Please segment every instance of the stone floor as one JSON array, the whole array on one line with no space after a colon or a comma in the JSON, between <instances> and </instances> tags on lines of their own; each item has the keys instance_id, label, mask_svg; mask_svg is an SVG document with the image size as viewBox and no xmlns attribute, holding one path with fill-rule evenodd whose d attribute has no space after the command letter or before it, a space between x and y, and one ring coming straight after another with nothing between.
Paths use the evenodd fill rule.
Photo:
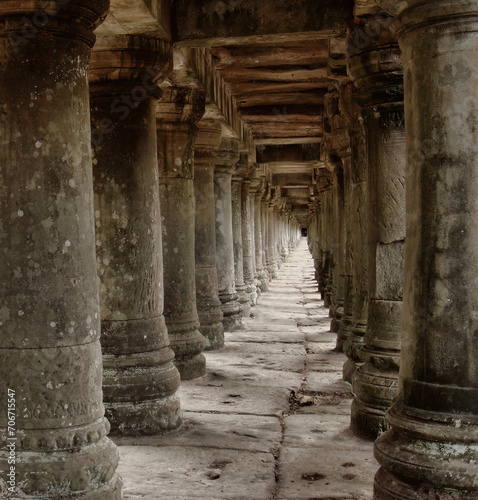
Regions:
<instances>
[{"instance_id":1,"label":"stone floor","mask_svg":"<svg viewBox=\"0 0 478 500\"><path fill-rule=\"evenodd\" d=\"M336 335L329 332L328 311L323 307L313 275L313 264L304 238L299 247L282 266L277 280L271 283L269 292L262 294L259 305L252 309L252 317L246 320L244 331L226 334L226 347L220 351L207 353L208 373L204 378L183 383L180 392L185 421L180 429L171 433L152 437L116 439L121 457L119 471L124 479L124 499L220 500L225 499L245 500L286 499L344 499L367 500L372 497L373 478L378 466L372 455L372 444L356 437L348 430L351 399L350 387L341 381L341 370L346 356L333 351Z\"/></svg>"}]
</instances>

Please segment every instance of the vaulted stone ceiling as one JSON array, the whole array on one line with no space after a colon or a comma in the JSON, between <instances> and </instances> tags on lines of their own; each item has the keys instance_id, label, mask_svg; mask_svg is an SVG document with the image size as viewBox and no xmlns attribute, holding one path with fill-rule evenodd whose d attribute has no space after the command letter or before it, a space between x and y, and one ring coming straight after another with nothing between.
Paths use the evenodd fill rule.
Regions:
<instances>
[{"instance_id":1,"label":"vaulted stone ceiling","mask_svg":"<svg viewBox=\"0 0 478 500\"><path fill-rule=\"evenodd\" d=\"M323 123L324 97L333 83L346 77L345 62L345 35L353 24L354 0L280 0L272 2L257 0L176 0L171 4L165 0L112 0L110 15L107 21L100 29L98 35L110 33L149 33L162 36L173 41L187 72L194 71L194 77L207 92L210 104L217 109L231 129L242 141L251 161L267 164L272 183L280 189L280 193L298 219L305 220L309 205L320 190L330 182L324 167L321 152L324 134ZM359 11L376 9L375 3L366 0L356 4Z\"/></svg>"}]
</instances>

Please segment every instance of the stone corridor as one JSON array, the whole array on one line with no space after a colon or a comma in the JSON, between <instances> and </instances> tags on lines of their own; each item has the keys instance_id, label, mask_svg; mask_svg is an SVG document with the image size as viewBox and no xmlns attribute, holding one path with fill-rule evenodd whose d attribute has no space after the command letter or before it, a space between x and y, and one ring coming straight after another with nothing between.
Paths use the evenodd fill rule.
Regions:
<instances>
[{"instance_id":1,"label":"stone corridor","mask_svg":"<svg viewBox=\"0 0 478 500\"><path fill-rule=\"evenodd\" d=\"M260 500L326 499L349 500L369 500L372 496L373 477L378 466L372 455L372 443L357 437L349 430L351 397L350 386L342 381L342 365L347 357L335 350L336 335L329 331L330 319L317 290L312 259L304 237L298 247L280 269L268 292L263 293L259 305L252 309L252 317L246 319L244 330L226 334L225 348L206 354L208 370L206 376L192 381L183 382L179 391L184 413L184 423L178 430L159 436L114 439L120 450L119 474L124 478L124 500L155 499Z\"/></svg>"}]
</instances>

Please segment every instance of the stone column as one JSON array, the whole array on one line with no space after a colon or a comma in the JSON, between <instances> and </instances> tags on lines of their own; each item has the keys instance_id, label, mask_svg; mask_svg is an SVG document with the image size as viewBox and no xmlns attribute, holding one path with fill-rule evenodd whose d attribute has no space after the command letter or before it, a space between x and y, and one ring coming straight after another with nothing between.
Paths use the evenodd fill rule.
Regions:
<instances>
[{"instance_id":1,"label":"stone column","mask_svg":"<svg viewBox=\"0 0 478 500\"><path fill-rule=\"evenodd\" d=\"M232 196L231 192L232 174L239 157L238 140L223 138L217 156L214 175L215 218L216 228L216 258L219 294L219 298L222 304L224 331L234 331L243 329L243 306L239 301L239 297L236 291L235 280L233 237L232 220Z\"/></svg>"},{"instance_id":2,"label":"stone column","mask_svg":"<svg viewBox=\"0 0 478 500\"><path fill-rule=\"evenodd\" d=\"M196 277L196 300L201 332L206 339L206 350L215 350L224 346L224 337L223 314L219 297L216 263L215 205L214 200L214 170L216 158L216 152L221 140L221 124L217 121L202 119L198 124L198 134L196 138L194 149L194 188L196 204L195 211L195 255Z\"/></svg>"},{"instance_id":3,"label":"stone column","mask_svg":"<svg viewBox=\"0 0 478 500\"><path fill-rule=\"evenodd\" d=\"M252 224L253 220L251 216L250 190L251 180L250 178L253 173L253 166L252 169L249 168L247 176L242 182L241 195L241 212L243 260L243 267L244 281L246 288L246 293L249 298L251 307L257 305L257 292L254 271L253 240L253 229Z\"/></svg>"},{"instance_id":4,"label":"stone column","mask_svg":"<svg viewBox=\"0 0 478 500\"><path fill-rule=\"evenodd\" d=\"M367 135L368 165L368 233L369 289L370 303L365 344L359 354L364 363L355 373L353 383L355 398L352 405L351 427L359 436L374 439L388 427L384 413L391 405L396 395L400 349L403 285L403 264L405 244L405 136L403 118L403 87L401 53L393 34L379 27L380 19L368 21L368 26L356 29L349 40L349 66L351 75L359 92L359 101L365 109L364 113ZM356 42L367 28L381 34L370 45L364 46Z\"/></svg>"},{"instance_id":5,"label":"stone column","mask_svg":"<svg viewBox=\"0 0 478 500\"><path fill-rule=\"evenodd\" d=\"M263 263L264 248L263 245L263 229L264 231L263 223L261 199L264 193L264 187L265 181L263 177L258 177L256 182L253 181L254 190L252 194L254 207L254 243L256 267L256 277L259 282L261 292L267 292L269 289L269 278Z\"/></svg>"},{"instance_id":6,"label":"stone column","mask_svg":"<svg viewBox=\"0 0 478 500\"><path fill-rule=\"evenodd\" d=\"M242 154L236 166L232 176L231 194L232 210L233 249L234 253L234 261L235 283L236 291L238 295L238 299L242 307L241 315L249 318L251 306L251 300L248 292L249 288L245 285L244 276L243 243L242 228L242 184L247 171L247 159Z\"/></svg>"},{"instance_id":7,"label":"stone column","mask_svg":"<svg viewBox=\"0 0 478 500\"><path fill-rule=\"evenodd\" d=\"M350 236L352 243L352 311L351 328L347 338L344 343L344 352L348 358L343 367L343 376L345 381L352 383L352 378L356 368L362 364L359 353L364 343L368 313L368 297L367 210L366 190L367 178L367 165L365 135L361 113L361 109L357 102L357 97L353 85L351 83L342 86L340 97L342 111L346 119L349 132L351 156L351 171L350 175L351 191L350 207L351 215L350 219L351 227Z\"/></svg>"},{"instance_id":8,"label":"stone column","mask_svg":"<svg viewBox=\"0 0 478 500\"><path fill-rule=\"evenodd\" d=\"M102 401L102 359L100 343L100 315L95 257L95 238L90 136L88 69L94 29L109 8L106 1L90 2L79 0L72 4L52 2L43 11L36 2L17 0L14 5L6 1L0 4L2 70L0 74L2 109L0 120L0 138L2 157L0 164L0 230L2 242L0 265L0 365L2 369L0 380L0 489L10 498L88 498L93 500L122 498L121 481L115 472L118 462L117 448L106 436L109 429ZM31 32L25 38L25 19L42 21L41 36ZM16 456L16 464L8 463L11 451Z\"/></svg>"},{"instance_id":9,"label":"stone column","mask_svg":"<svg viewBox=\"0 0 478 500\"><path fill-rule=\"evenodd\" d=\"M337 349L341 348L344 350L345 345L351 335L353 324L353 274L353 234L354 222L353 203L352 158L350 149L348 147L341 151L343 164L344 192L344 210L343 214L344 238L344 256L343 279L345 287L343 315L342 315L339 329L337 333ZM345 381L350 382L349 374L346 368L343 373Z\"/></svg>"},{"instance_id":10,"label":"stone column","mask_svg":"<svg viewBox=\"0 0 478 500\"><path fill-rule=\"evenodd\" d=\"M271 280L277 279L278 265L277 259L276 244L276 220L275 207L278 201L275 195L275 189L274 191L274 195L271 191L270 200L268 206L268 231L267 235L268 241L268 259L267 264L269 275Z\"/></svg>"},{"instance_id":11,"label":"stone column","mask_svg":"<svg viewBox=\"0 0 478 500\"><path fill-rule=\"evenodd\" d=\"M106 413L115 435L151 434L176 427L181 423L180 404L176 392L180 382L179 374L172 362L174 354L170 347L163 312L162 258L155 116L158 91L155 81L172 60L171 45L155 38L123 35L99 37L92 55L90 77L97 261L97 267L100 280L100 298L103 360L104 364L103 390ZM126 95L134 101L131 107L125 107L122 114L115 112L115 105Z\"/></svg>"},{"instance_id":12,"label":"stone column","mask_svg":"<svg viewBox=\"0 0 478 500\"><path fill-rule=\"evenodd\" d=\"M263 248L262 257L262 262L263 268L267 276L267 289L269 288L269 284L271 279L270 271L268 266L269 262L269 225L268 216L269 218L268 202L270 195L269 190L267 186L267 183L264 179L264 187L260 202L261 204L261 216L262 238L262 244Z\"/></svg>"},{"instance_id":13,"label":"stone column","mask_svg":"<svg viewBox=\"0 0 478 500\"><path fill-rule=\"evenodd\" d=\"M262 283L259 274L263 273L261 260L258 263L258 255L260 256L262 249L261 233L262 233L260 225L260 199L259 202L259 214L256 213L256 194L262 183L261 179L258 174L257 169L251 179L249 195L251 225L252 257L252 263L254 275L254 280L256 288L257 302L262 293L261 285ZM256 227L258 223L260 227ZM258 266L259 263L260 269Z\"/></svg>"},{"instance_id":14,"label":"stone column","mask_svg":"<svg viewBox=\"0 0 478 500\"><path fill-rule=\"evenodd\" d=\"M476 1L456 0L452 2L407 0L402 2L378 2L400 16L403 28L398 37L403 54L405 125L407 148L406 184L406 237L402 337L398 395L388 415L391 428L376 441L375 454L381 466L375 478L375 499L449 498L478 499L478 324L478 224L478 187L477 68L478 5Z\"/></svg>"},{"instance_id":15,"label":"stone column","mask_svg":"<svg viewBox=\"0 0 478 500\"><path fill-rule=\"evenodd\" d=\"M195 268L195 206L193 176L193 150L196 130L195 123L203 116L205 103L204 93L195 89L184 87L166 87L159 103L157 114L157 131L160 199L162 218L162 237L164 272L164 313L172 348L175 353L175 362L183 380L189 380L205 375L206 361L202 352L206 345L206 340L200 332L196 303Z\"/></svg>"}]
</instances>

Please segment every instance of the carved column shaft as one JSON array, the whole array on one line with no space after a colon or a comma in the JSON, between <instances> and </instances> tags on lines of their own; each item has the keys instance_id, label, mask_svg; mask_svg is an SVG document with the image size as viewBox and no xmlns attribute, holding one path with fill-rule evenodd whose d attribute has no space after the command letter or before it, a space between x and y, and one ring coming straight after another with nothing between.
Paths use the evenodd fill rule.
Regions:
<instances>
[{"instance_id":1,"label":"carved column shaft","mask_svg":"<svg viewBox=\"0 0 478 500\"><path fill-rule=\"evenodd\" d=\"M375 499L393 498L410 499L420 497L474 499L478 497L478 364L478 275L475 271L478 267L478 130L476 126L478 113L476 60L477 54L478 2L458 0L452 2L408 0L400 3L378 2L401 17L403 28L398 37L403 54L405 125L407 148L406 183L406 237L402 337L398 395L388 415L391 428L375 442L375 455L382 466L375 478Z\"/></svg>"},{"instance_id":2,"label":"carved column shaft","mask_svg":"<svg viewBox=\"0 0 478 500\"><path fill-rule=\"evenodd\" d=\"M180 381L179 373L172 363L174 353L170 348L163 312L162 252L161 244L159 194L157 175L156 129L155 122L157 88L154 80L171 61L171 47L157 38L122 36L105 36L98 40L92 55L90 76L95 203L97 267L101 285L100 292L102 343L104 366L103 390L107 416L116 435L151 434L177 427L181 422L179 399L176 394ZM123 95L131 96L139 89L145 90L131 108L125 105L120 114L115 110ZM140 69L147 66L151 72Z\"/></svg>"},{"instance_id":3,"label":"carved column shaft","mask_svg":"<svg viewBox=\"0 0 478 500\"><path fill-rule=\"evenodd\" d=\"M250 304L253 306L257 304L257 293L255 281L253 247L253 220L251 216L250 189L251 182L250 178L245 178L242 184L241 193L241 215L243 250L243 260L244 280L246 287L246 292L249 296Z\"/></svg>"},{"instance_id":4,"label":"carved column shaft","mask_svg":"<svg viewBox=\"0 0 478 500\"><path fill-rule=\"evenodd\" d=\"M162 237L164 272L164 292L165 296L164 313L172 348L175 353L175 362L183 380L193 379L204 375L206 368L205 358L202 352L206 345L206 340L200 332L196 303L195 268L195 206L193 176L193 166L194 141L197 130L195 125L204 113L204 94L197 90L184 87L167 87L159 103L157 114L158 160L159 170L159 187L162 218Z\"/></svg>"},{"instance_id":5,"label":"carved column shaft","mask_svg":"<svg viewBox=\"0 0 478 500\"><path fill-rule=\"evenodd\" d=\"M195 213L195 258L196 280L196 295L197 309L200 322L200 330L206 339L206 350L213 350L221 348L224 344L224 337L223 314L219 297L216 261L215 205L214 200L214 170L216 158L216 152L221 140L221 126L218 122L204 119L198 123L198 133L195 143L194 171Z\"/></svg>"},{"instance_id":6,"label":"carved column shaft","mask_svg":"<svg viewBox=\"0 0 478 500\"><path fill-rule=\"evenodd\" d=\"M0 118L0 140L1 146L0 179L2 256L0 260L0 367L0 462L1 490L13 498L70 498L74 495L97 500L122 499L121 482L115 472L118 462L117 448L106 436L109 430L102 401L102 359L100 343L100 315L95 257L94 212L90 138L88 72L90 49L94 42L93 30L108 10L108 1L78 1L73 4L52 2L42 13L45 22L39 35L24 38L25 21L39 12L37 3L19 0L13 5L6 1L0 4L2 69L0 76L2 111ZM16 457L13 476L9 459L12 451Z\"/></svg>"},{"instance_id":7,"label":"carved column shaft","mask_svg":"<svg viewBox=\"0 0 478 500\"><path fill-rule=\"evenodd\" d=\"M359 354L365 363L355 374L353 385L356 397L352 406L352 429L361 436L374 439L388 427L384 413L390 406L397 393L398 365L400 354L401 318L403 287L403 260L405 243L405 142L401 98L402 88L401 55L393 34L378 25L379 19L368 21L369 29L375 28L380 35L371 45L363 47L353 42L363 28L357 28L350 40L354 47L349 57L350 70L359 91L359 100L365 108L364 112L367 135L369 194L368 198L369 242L369 293L370 299L367 330L364 340L366 345Z\"/></svg>"},{"instance_id":8,"label":"carved column shaft","mask_svg":"<svg viewBox=\"0 0 478 500\"><path fill-rule=\"evenodd\" d=\"M243 307L239 301L235 285L234 250L233 245L232 210L232 195L231 190L232 174L239 157L237 140L223 138L217 157L214 175L215 217L216 235L216 257L219 293L224 317L223 322L225 331L235 331L243 328L243 321L242 317Z\"/></svg>"}]
</instances>

